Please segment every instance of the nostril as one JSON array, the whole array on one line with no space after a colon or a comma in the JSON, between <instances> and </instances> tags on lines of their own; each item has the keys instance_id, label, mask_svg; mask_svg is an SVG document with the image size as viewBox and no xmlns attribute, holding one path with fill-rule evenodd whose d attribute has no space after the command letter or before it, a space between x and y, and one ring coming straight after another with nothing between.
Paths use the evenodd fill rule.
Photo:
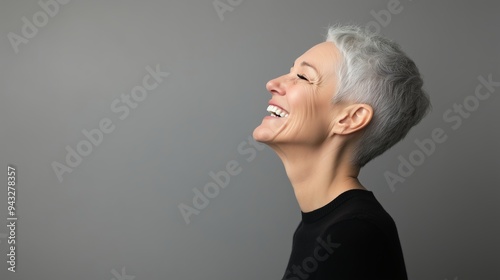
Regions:
<instances>
[{"instance_id":1,"label":"nostril","mask_svg":"<svg viewBox=\"0 0 500 280\"><path fill-rule=\"evenodd\" d=\"M276 86L275 82L272 81L274 80L271 80L266 83L266 88L268 91L272 91Z\"/></svg>"},{"instance_id":2,"label":"nostril","mask_svg":"<svg viewBox=\"0 0 500 280\"><path fill-rule=\"evenodd\" d=\"M271 80L267 82L266 87L266 89L272 94L284 95L284 90L283 85L284 87L283 80L283 76Z\"/></svg>"}]
</instances>

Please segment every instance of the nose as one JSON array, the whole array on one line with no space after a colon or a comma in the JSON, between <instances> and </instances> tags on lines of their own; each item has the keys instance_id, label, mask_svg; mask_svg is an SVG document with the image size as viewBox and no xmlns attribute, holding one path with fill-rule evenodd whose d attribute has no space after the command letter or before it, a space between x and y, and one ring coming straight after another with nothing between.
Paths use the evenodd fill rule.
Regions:
<instances>
[{"instance_id":1,"label":"nose","mask_svg":"<svg viewBox=\"0 0 500 280\"><path fill-rule=\"evenodd\" d=\"M284 93L285 93L283 80L284 76L280 76L282 77L278 77L267 82L266 87L266 88L271 94L275 94L284 95Z\"/></svg>"}]
</instances>

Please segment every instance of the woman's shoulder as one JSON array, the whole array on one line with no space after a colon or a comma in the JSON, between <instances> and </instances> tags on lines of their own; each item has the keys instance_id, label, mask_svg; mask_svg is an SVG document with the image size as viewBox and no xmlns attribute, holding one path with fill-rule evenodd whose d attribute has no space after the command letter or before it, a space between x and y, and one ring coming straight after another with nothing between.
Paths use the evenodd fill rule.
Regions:
<instances>
[{"instance_id":1,"label":"woman's shoulder","mask_svg":"<svg viewBox=\"0 0 500 280\"><path fill-rule=\"evenodd\" d=\"M323 228L325 233L351 233L355 231L373 235L382 234L392 238L397 232L396 226L394 220L378 201L375 197L372 192L366 191L362 192L357 192L333 211L324 217L323 221Z\"/></svg>"}]
</instances>

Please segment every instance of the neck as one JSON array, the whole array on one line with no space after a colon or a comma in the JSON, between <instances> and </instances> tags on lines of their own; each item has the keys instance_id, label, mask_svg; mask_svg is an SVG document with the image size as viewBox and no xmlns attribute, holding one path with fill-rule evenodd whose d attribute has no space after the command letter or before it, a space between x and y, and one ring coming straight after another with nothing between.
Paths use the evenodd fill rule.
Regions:
<instances>
[{"instance_id":1,"label":"neck","mask_svg":"<svg viewBox=\"0 0 500 280\"><path fill-rule=\"evenodd\" d=\"M317 209L329 203L339 195L344 192L351 189L365 189L358 180L359 169L351 164L352 148L344 146L340 143L324 143L320 146L275 145L273 148L281 159L294 190L297 200L302 212L309 212Z\"/></svg>"}]
</instances>

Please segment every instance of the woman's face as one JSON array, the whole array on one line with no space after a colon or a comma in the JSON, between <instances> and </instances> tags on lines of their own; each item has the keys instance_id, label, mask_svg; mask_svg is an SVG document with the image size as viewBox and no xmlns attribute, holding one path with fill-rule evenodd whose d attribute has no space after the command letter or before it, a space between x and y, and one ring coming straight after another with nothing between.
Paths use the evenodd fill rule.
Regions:
<instances>
[{"instance_id":1,"label":"woman's face","mask_svg":"<svg viewBox=\"0 0 500 280\"><path fill-rule=\"evenodd\" d=\"M269 144L296 144L315 145L323 142L331 130L335 116L335 106L331 103L337 84L335 69L340 56L335 45L330 42L323 42L313 47L296 59L289 73L269 81L265 86L272 96L269 103L279 108L282 117L268 115L263 119L261 124L254 130L253 136L257 141ZM272 107L268 111L276 108Z\"/></svg>"}]
</instances>

